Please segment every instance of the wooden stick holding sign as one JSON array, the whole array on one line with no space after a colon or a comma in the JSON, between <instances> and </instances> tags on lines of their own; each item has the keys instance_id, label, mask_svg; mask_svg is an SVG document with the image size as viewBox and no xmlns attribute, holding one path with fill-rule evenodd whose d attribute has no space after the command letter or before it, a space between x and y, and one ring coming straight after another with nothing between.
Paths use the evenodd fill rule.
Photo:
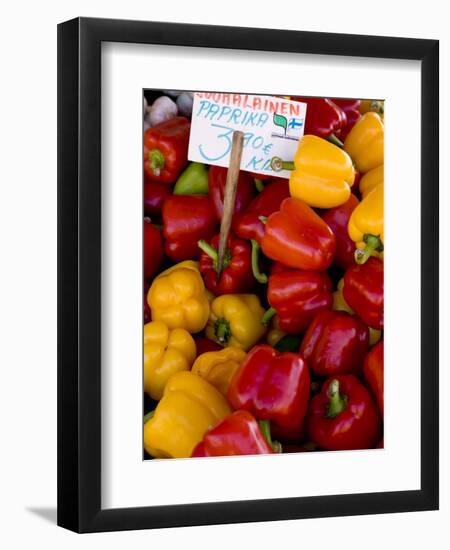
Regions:
<instances>
[{"instance_id":1,"label":"wooden stick holding sign","mask_svg":"<svg viewBox=\"0 0 450 550\"><path fill-rule=\"evenodd\" d=\"M222 271L224 258L225 253L233 216L236 197L236 193L240 169L243 147L244 134L240 131L233 131L232 145L224 195L224 203L223 214L221 222L218 255L217 273L219 278Z\"/></svg>"}]
</instances>

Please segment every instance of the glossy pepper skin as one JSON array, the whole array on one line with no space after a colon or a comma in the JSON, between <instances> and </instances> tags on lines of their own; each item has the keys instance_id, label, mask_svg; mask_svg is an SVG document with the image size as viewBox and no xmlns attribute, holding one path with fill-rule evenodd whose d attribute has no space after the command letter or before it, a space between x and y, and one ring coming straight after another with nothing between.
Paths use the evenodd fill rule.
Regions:
<instances>
[{"instance_id":1,"label":"glossy pepper skin","mask_svg":"<svg viewBox=\"0 0 450 550\"><path fill-rule=\"evenodd\" d=\"M344 149L350 156L355 164L357 169L363 174L376 167L384 163L384 125L379 115L374 112L366 112L354 126L346 138L344 144Z\"/></svg>"},{"instance_id":2,"label":"glossy pepper skin","mask_svg":"<svg viewBox=\"0 0 450 550\"><path fill-rule=\"evenodd\" d=\"M147 130L144 134L144 171L147 178L151 180L171 184L175 182L187 163L187 155L190 131L190 123L188 119L184 117L174 117L155 126Z\"/></svg>"},{"instance_id":3,"label":"glossy pepper skin","mask_svg":"<svg viewBox=\"0 0 450 550\"><path fill-rule=\"evenodd\" d=\"M382 341L375 345L365 358L363 368L363 376L375 399L378 405L381 415L384 416L384 343Z\"/></svg>"},{"instance_id":4,"label":"glossy pepper skin","mask_svg":"<svg viewBox=\"0 0 450 550\"><path fill-rule=\"evenodd\" d=\"M158 270L161 264L163 257L163 250L162 245L161 232L151 223L147 220L145 218L143 228L144 232L143 237L143 264L144 278L147 279L152 277Z\"/></svg>"},{"instance_id":5,"label":"glossy pepper skin","mask_svg":"<svg viewBox=\"0 0 450 550\"><path fill-rule=\"evenodd\" d=\"M205 241L199 241L198 244L202 251L200 255L199 268L205 282L205 286L215 295L243 293L249 292L254 285L254 279L252 271L251 251L251 247L249 243L230 234L228 238L227 243L222 271L219 276L217 271L218 251L220 235L214 236L209 243Z\"/></svg>"},{"instance_id":6,"label":"glossy pepper skin","mask_svg":"<svg viewBox=\"0 0 450 550\"><path fill-rule=\"evenodd\" d=\"M336 244L335 236L329 227L319 215L314 212L304 201L294 198L288 198L281 203L280 210L270 215L267 220L265 227L265 233L261 243L264 254L270 258L292 268L316 271L324 271L331 265L334 255Z\"/></svg>"},{"instance_id":7,"label":"glossy pepper skin","mask_svg":"<svg viewBox=\"0 0 450 550\"><path fill-rule=\"evenodd\" d=\"M214 299L211 304L210 315L206 329L206 334L208 338L219 343L223 346L232 346L248 351L264 334L266 329L261 321L264 312L259 299L256 295L250 294L234 294L220 296Z\"/></svg>"},{"instance_id":8,"label":"glossy pepper skin","mask_svg":"<svg viewBox=\"0 0 450 550\"><path fill-rule=\"evenodd\" d=\"M363 199L377 186L384 183L384 163L370 170L364 174L360 181L359 187L361 195Z\"/></svg>"},{"instance_id":9,"label":"glossy pepper skin","mask_svg":"<svg viewBox=\"0 0 450 550\"><path fill-rule=\"evenodd\" d=\"M313 97L305 97L295 96L290 99L307 104L306 118L305 123L304 134L311 134L324 139L328 138L344 127L347 123L347 119L344 111L332 100L327 98Z\"/></svg>"},{"instance_id":10,"label":"glossy pepper skin","mask_svg":"<svg viewBox=\"0 0 450 550\"><path fill-rule=\"evenodd\" d=\"M194 361L196 354L196 348L195 343L191 335L186 330L178 328L171 330L161 321L147 323L144 327L144 389L150 396L153 400L160 400L163 394L164 388L169 378L177 372L189 370Z\"/></svg>"},{"instance_id":11,"label":"glossy pepper skin","mask_svg":"<svg viewBox=\"0 0 450 550\"><path fill-rule=\"evenodd\" d=\"M191 457L227 456L242 455L270 454L274 452L264 437L255 418L248 411L235 411L206 433L202 441L195 448Z\"/></svg>"},{"instance_id":12,"label":"glossy pepper skin","mask_svg":"<svg viewBox=\"0 0 450 550\"><path fill-rule=\"evenodd\" d=\"M156 407L154 414L144 425L144 448L152 456L156 458L186 458L191 456L194 448L203 439L205 432L231 413L231 409L223 395L205 380L188 371L182 371L171 376L165 387L163 396Z\"/></svg>"},{"instance_id":13,"label":"glossy pepper skin","mask_svg":"<svg viewBox=\"0 0 450 550\"><path fill-rule=\"evenodd\" d=\"M333 305L332 309L335 311L345 311L352 315L355 313L350 307L345 300L343 294L344 280L343 278L338 282L337 289L333 293ZM369 326L369 347L372 347L380 341L382 335L382 331L375 329Z\"/></svg>"},{"instance_id":14,"label":"glossy pepper skin","mask_svg":"<svg viewBox=\"0 0 450 550\"><path fill-rule=\"evenodd\" d=\"M361 105L361 101L357 99L337 99L333 98L332 100L339 108L343 110L346 116L346 124L339 129L335 133L336 137L342 141L344 141L346 137L357 121L361 118L361 114L359 110Z\"/></svg>"},{"instance_id":15,"label":"glossy pepper skin","mask_svg":"<svg viewBox=\"0 0 450 550\"><path fill-rule=\"evenodd\" d=\"M196 358L191 370L195 374L205 379L218 389L222 394L226 396L231 379L247 355L242 349L230 346L230 347L220 349L220 351L213 351L204 353Z\"/></svg>"},{"instance_id":16,"label":"glossy pepper skin","mask_svg":"<svg viewBox=\"0 0 450 550\"><path fill-rule=\"evenodd\" d=\"M172 192L170 186L161 182L145 181L144 184L144 214L152 219L161 217L162 207L165 199L170 196Z\"/></svg>"},{"instance_id":17,"label":"glossy pepper skin","mask_svg":"<svg viewBox=\"0 0 450 550\"><path fill-rule=\"evenodd\" d=\"M308 367L299 354L288 352L280 352L267 345L258 345L252 349L233 377L228 392L228 400L234 409L246 410L253 414L257 419L269 420L273 432L276 437L288 439L296 439L302 431L302 427L308 404L310 387L310 379Z\"/></svg>"},{"instance_id":18,"label":"glossy pepper skin","mask_svg":"<svg viewBox=\"0 0 450 550\"><path fill-rule=\"evenodd\" d=\"M166 255L174 261L179 261L193 258L199 256L200 249L198 248L197 241L201 239L210 239L216 231L217 221L214 215L211 201L208 196L174 195L165 200L162 211L163 225L163 233L165 240L164 248Z\"/></svg>"},{"instance_id":19,"label":"glossy pepper skin","mask_svg":"<svg viewBox=\"0 0 450 550\"><path fill-rule=\"evenodd\" d=\"M372 448L376 445L379 439L381 422L376 406L369 392L354 375L340 375L328 379L323 385L319 394L312 398L308 413L307 426L308 436L321 450L348 450Z\"/></svg>"},{"instance_id":20,"label":"glossy pepper skin","mask_svg":"<svg viewBox=\"0 0 450 550\"><path fill-rule=\"evenodd\" d=\"M206 165L195 162L191 162L178 178L175 184L173 191L174 195L204 195L208 194L208 169Z\"/></svg>"},{"instance_id":21,"label":"glossy pepper skin","mask_svg":"<svg viewBox=\"0 0 450 550\"><path fill-rule=\"evenodd\" d=\"M350 238L356 243L355 262L362 264L371 256L375 256L382 257L384 242L384 185L381 184L372 189L356 208L352 211L348 224L348 233Z\"/></svg>"},{"instance_id":22,"label":"glossy pepper skin","mask_svg":"<svg viewBox=\"0 0 450 550\"><path fill-rule=\"evenodd\" d=\"M198 261L190 260L185 260L169 267L157 275L155 279L159 278L164 277L177 270L181 269L185 269L194 271L199 274L199 265Z\"/></svg>"},{"instance_id":23,"label":"glossy pepper skin","mask_svg":"<svg viewBox=\"0 0 450 550\"><path fill-rule=\"evenodd\" d=\"M343 311L322 311L316 315L307 330L300 347L299 353L303 356L311 370L320 376L328 377L340 374L357 374L361 372L364 359L368 351L369 339L369 331L367 326L357 317Z\"/></svg>"},{"instance_id":24,"label":"glossy pepper skin","mask_svg":"<svg viewBox=\"0 0 450 550\"><path fill-rule=\"evenodd\" d=\"M216 166L210 166L209 171L208 180L209 192L213 205L213 210L218 221L222 221L224 196L227 174L227 168ZM246 209L253 199L255 195L255 189L254 180L249 172L240 171L237 186L234 210L234 215L238 214Z\"/></svg>"},{"instance_id":25,"label":"glossy pepper skin","mask_svg":"<svg viewBox=\"0 0 450 550\"><path fill-rule=\"evenodd\" d=\"M376 258L369 258L365 264L361 265L357 264L347 270L344 276L344 280L343 295L346 302L368 326L378 330L383 329L384 314L383 310L384 306L384 269L383 262Z\"/></svg>"},{"instance_id":26,"label":"glossy pepper skin","mask_svg":"<svg viewBox=\"0 0 450 550\"><path fill-rule=\"evenodd\" d=\"M334 234L336 239L336 248L334 258L334 262L341 268L346 269L354 264L355 243L350 237L348 233L348 224L352 213L359 204L359 200L351 193L349 198L344 204L328 210L322 215L322 219L326 222Z\"/></svg>"},{"instance_id":27,"label":"glossy pepper skin","mask_svg":"<svg viewBox=\"0 0 450 550\"><path fill-rule=\"evenodd\" d=\"M288 270L275 273L269 277L267 297L270 304L277 312L279 329L288 334L297 334L303 332L318 312L331 308L333 302L332 291L332 284L326 272L320 272L297 270Z\"/></svg>"},{"instance_id":28,"label":"glossy pepper skin","mask_svg":"<svg viewBox=\"0 0 450 550\"><path fill-rule=\"evenodd\" d=\"M300 140L294 159L294 165L289 182L291 196L302 200L312 207L325 208L330 208L338 206L346 202L349 198L355 178L355 171L350 156L341 148L325 140L313 135L305 135Z\"/></svg>"},{"instance_id":29,"label":"glossy pepper skin","mask_svg":"<svg viewBox=\"0 0 450 550\"><path fill-rule=\"evenodd\" d=\"M203 281L198 271L191 267L176 267L160 275L154 280L148 292L147 300L152 312L152 321L162 321L169 329L182 328L191 333L202 331L208 320L210 308Z\"/></svg>"},{"instance_id":30,"label":"glossy pepper skin","mask_svg":"<svg viewBox=\"0 0 450 550\"><path fill-rule=\"evenodd\" d=\"M264 235L265 227L263 222L259 217L267 217L274 212L278 211L283 200L289 197L289 184L287 179L282 179L267 183L264 188L249 205L245 210L233 218L233 228L235 232L240 238L249 240L253 239L260 243Z\"/></svg>"}]
</instances>

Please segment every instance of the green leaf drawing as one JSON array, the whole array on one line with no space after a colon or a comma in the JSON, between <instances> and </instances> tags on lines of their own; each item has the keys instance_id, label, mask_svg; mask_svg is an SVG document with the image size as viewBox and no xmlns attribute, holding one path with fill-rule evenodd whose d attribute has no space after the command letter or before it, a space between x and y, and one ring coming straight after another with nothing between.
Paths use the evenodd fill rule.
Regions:
<instances>
[{"instance_id":1,"label":"green leaf drawing","mask_svg":"<svg viewBox=\"0 0 450 550\"><path fill-rule=\"evenodd\" d=\"M273 121L275 125L283 128L285 133L286 133L287 127L287 119L285 116L274 113L273 117Z\"/></svg>"}]
</instances>

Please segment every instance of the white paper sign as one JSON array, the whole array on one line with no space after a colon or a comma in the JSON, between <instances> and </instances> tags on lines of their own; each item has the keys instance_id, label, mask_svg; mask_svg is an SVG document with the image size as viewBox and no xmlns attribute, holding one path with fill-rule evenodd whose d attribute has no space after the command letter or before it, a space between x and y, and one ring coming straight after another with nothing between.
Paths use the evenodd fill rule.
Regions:
<instances>
[{"instance_id":1,"label":"white paper sign","mask_svg":"<svg viewBox=\"0 0 450 550\"><path fill-rule=\"evenodd\" d=\"M244 146L240 169L258 173L275 175L288 178L291 173L286 170L274 173L270 165L272 157L279 157L284 160L293 161L299 140L303 135L307 104L272 96L218 93L199 93L194 93L194 99L188 156L189 160L228 168L233 133L236 129L244 132Z\"/></svg>"}]
</instances>

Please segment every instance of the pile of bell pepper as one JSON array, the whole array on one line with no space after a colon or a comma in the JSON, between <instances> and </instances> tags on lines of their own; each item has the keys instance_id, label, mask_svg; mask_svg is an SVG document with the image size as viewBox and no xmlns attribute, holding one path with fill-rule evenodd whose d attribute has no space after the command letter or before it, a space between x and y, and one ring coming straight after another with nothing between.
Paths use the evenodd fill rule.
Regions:
<instances>
[{"instance_id":1,"label":"pile of bell pepper","mask_svg":"<svg viewBox=\"0 0 450 550\"><path fill-rule=\"evenodd\" d=\"M293 159L272 158L272 174L262 175L240 170L231 228L220 273L218 256L220 224L223 214L227 169L187 161L191 113L184 114L152 93L146 104L165 105L169 114L162 122L144 127L144 229L143 233L144 315L144 404L143 437L146 458L177 458L383 448L384 210L384 116L383 101L373 100L291 97L308 105L304 132ZM289 180L276 176L279 169L291 170Z\"/></svg>"}]
</instances>

